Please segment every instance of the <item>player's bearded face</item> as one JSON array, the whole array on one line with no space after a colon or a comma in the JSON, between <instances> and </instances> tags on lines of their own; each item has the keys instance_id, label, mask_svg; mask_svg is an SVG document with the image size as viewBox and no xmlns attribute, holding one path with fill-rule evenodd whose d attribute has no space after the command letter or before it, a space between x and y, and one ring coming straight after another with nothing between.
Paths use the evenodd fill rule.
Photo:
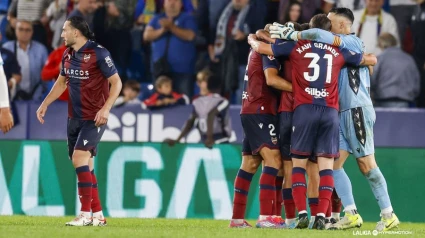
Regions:
<instances>
[{"instance_id":1,"label":"player's bearded face","mask_svg":"<svg viewBox=\"0 0 425 238\"><path fill-rule=\"evenodd\" d=\"M77 31L70 26L68 21L66 21L64 25L63 30L61 36L64 40L65 45L66 47L70 47L75 44L75 31Z\"/></svg>"}]
</instances>

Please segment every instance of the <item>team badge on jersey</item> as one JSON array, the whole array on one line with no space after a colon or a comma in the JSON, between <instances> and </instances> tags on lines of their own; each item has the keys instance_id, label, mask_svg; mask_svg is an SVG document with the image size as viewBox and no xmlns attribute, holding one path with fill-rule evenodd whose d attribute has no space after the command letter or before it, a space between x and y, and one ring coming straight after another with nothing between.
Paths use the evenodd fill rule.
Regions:
<instances>
[{"instance_id":1,"label":"team badge on jersey","mask_svg":"<svg viewBox=\"0 0 425 238\"><path fill-rule=\"evenodd\" d=\"M278 141L277 138L278 137L272 137L271 140L274 145L276 145Z\"/></svg>"},{"instance_id":2,"label":"team badge on jersey","mask_svg":"<svg viewBox=\"0 0 425 238\"><path fill-rule=\"evenodd\" d=\"M90 60L91 54L85 54L83 58L84 60L84 62L88 62Z\"/></svg>"}]
</instances>

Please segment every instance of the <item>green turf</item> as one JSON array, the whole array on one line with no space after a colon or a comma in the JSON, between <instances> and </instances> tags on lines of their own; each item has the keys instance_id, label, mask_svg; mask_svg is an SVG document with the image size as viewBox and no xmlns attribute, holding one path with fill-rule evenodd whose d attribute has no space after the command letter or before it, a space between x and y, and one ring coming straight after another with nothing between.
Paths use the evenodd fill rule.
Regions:
<instances>
[{"instance_id":1,"label":"green turf","mask_svg":"<svg viewBox=\"0 0 425 238\"><path fill-rule=\"evenodd\" d=\"M62 238L71 237L134 237L231 237L243 238L248 237L304 237L352 237L362 232L372 231L376 223L365 223L361 229L355 229L344 231L327 231L305 230L281 230L259 229L254 228L250 229L233 229L227 228L229 221L184 219L185 220L159 219L128 219L108 218L108 227L66 227L64 223L72 219L72 217L39 217L17 216L0 216L0 237L14 237L45 238L58 237ZM425 223L402 223L397 231L409 231L413 233L412 235L384 235L390 237L425 237ZM251 224L255 224L253 220Z\"/></svg>"}]
</instances>

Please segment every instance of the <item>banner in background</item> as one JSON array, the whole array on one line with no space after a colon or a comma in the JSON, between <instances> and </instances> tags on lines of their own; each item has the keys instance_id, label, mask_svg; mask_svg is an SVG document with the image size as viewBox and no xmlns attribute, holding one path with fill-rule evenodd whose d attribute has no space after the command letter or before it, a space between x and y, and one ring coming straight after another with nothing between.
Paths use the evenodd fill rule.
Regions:
<instances>
[{"instance_id":1,"label":"banner in background","mask_svg":"<svg viewBox=\"0 0 425 238\"><path fill-rule=\"evenodd\" d=\"M188 118L192 110L191 106L183 106L164 110L150 111L141 109L140 105L130 105L125 107L113 108L111 111L106 131L102 139L104 141L141 142L161 142L166 138L177 138L185 122ZM396 147L425 148L425 110L421 109L376 109L377 121L374 129L375 145L379 147ZM48 109L45 119L45 124L41 125L36 118L36 111L39 107L39 103L29 102L18 102L17 106L20 119L20 124L16 126L6 135L0 134L0 139L43 140L66 140L67 107L67 103L63 102L55 102ZM241 144L243 137L243 132L240 121L240 106L231 106L230 113L233 132L232 133L231 142ZM192 143L196 143L200 142L200 136L197 130L193 129L183 141Z\"/></svg>"},{"instance_id":2,"label":"banner in background","mask_svg":"<svg viewBox=\"0 0 425 238\"><path fill-rule=\"evenodd\" d=\"M128 143L104 142L99 145L99 153L95 160L95 171L98 180L100 196L105 214L111 217L135 217L154 218L158 217L175 218L201 218L230 219L232 211L233 182L240 165L241 155L239 145L220 145L210 150L198 144L179 144L173 147L157 143ZM22 214L38 216L43 215L59 216L76 214L79 210L79 202L77 198L76 175L67 155L67 146L65 141L1 141L0 146L0 215ZM425 149L377 149L376 157L381 170L386 177L392 205L401 221L423 222L425 216L416 210L425 196L425 186L423 179ZM363 218L368 221L378 221L380 210L366 180L359 171L354 159L349 159L345 168L351 179L358 209ZM253 178L249 193L246 216L251 219L257 218L259 210L258 198L259 194L258 183L260 174L258 172Z\"/></svg>"}]
</instances>

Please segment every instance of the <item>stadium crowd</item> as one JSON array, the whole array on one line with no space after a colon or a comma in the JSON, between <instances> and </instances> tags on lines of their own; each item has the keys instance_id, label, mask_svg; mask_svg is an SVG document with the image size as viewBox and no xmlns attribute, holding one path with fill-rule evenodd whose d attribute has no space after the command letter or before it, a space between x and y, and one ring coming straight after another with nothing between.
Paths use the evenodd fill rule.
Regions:
<instances>
[{"instance_id":1,"label":"stadium crowd","mask_svg":"<svg viewBox=\"0 0 425 238\"><path fill-rule=\"evenodd\" d=\"M122 95L117 102L117 106L129 103L142 103L148 108L159 108L176 104L187 104L196 94L206 94L205 74L212 71L219 76L222 94L234 104L241 104L242 90L249 49L247 35L265 26L266 22L291 22L306 23L316 13L327 13L333 6L346 7L354 10L355 20L352 29L365 43L365 52L378 55L378 64L375 69L370 90L376 107L425 107L425 0L238 0L38 0L29 1L19 0L5 0L0 3L1 54L5 62L4 66L12 100L42 100L50 89L59 73L62 54L66 49L60 36L64 21L71 16L83 16L95 34L97 41L110 51L124 84ZM60 99L67 100L69 95L66 91Z\"/></svg>"}]
</instances>

